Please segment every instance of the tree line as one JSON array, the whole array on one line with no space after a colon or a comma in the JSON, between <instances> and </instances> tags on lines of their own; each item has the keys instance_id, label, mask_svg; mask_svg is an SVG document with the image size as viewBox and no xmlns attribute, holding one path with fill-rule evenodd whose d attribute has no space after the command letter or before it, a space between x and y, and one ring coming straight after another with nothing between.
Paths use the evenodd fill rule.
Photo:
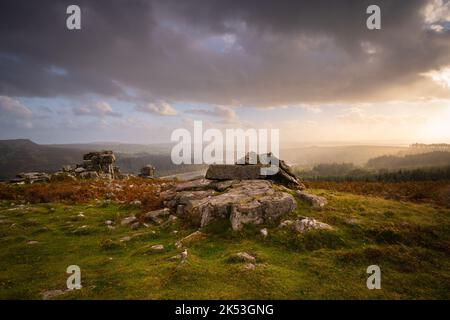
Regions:
<instances>
[{"instance_id":1,"label":"tree line","mask_svg":"<svg viewBox=\"0 0 450 320\"><path fill-rule=\"evenodd\" d=\"M301 179L308 180L339 181L361 181L394 182L417 181L427 181L450 180L450 165L438 167L429 167L410 169L402 169L394 170L382 169L376 170L357 167L350 163L344 163L340 164L335 163L331 164L320 164L314 167L310 170L295 170L295 172Z\"/></svg>"}]
</instances>

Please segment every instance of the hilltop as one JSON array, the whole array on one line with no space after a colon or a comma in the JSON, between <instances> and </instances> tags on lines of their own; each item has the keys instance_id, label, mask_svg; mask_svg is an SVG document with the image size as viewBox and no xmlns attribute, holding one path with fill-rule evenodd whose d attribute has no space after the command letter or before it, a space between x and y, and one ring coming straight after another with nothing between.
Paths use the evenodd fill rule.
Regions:
<instances>
[{"instance_id":1,"label":"hilltop","mask_svg":"<svg viewBox=\"0 0 450 320\"><path fill-rule=\"evenodd\" d=\"M319 189L308 189L311 193L326 198L328 205L318 209L296 197L295 192L282 189L296 199L296 209L273 221L268 221L258 226L246 225L238 231L233 231L229 220L218 220L199 229L185 220L171 218L163 213L147 214L163 208L162 193L177 185L174 181L134 179L124 181L94 181L56 182L51 184L13 185L0 185L0 246L0 299L207 299L334 299L448 299L450 290L450 210L436 205L414 203ZM79 264L82 274L82 290L65 291L67 265ZM294 233L286 221L295 221L307 216L331 227ZM382 271L382 290L368 290L366 286L366 267L373 264L379 265Z\"/></svg>"}]
</instances>

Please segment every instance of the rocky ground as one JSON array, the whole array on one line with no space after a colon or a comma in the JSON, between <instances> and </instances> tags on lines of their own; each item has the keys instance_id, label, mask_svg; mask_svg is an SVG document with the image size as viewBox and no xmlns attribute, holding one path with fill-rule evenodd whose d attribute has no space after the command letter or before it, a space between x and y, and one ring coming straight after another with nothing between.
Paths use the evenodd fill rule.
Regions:
<instances>
[{"instance_id":1,"label":"rocky ground","mask_svg":"<svg viewBox=\"0 0 450 320\"><path fill-rule=\"evenodd\" d=\"M293 190L266 180L244 181L221 181L199 180L182 183L134 179L120 182L86 181L0 187L0 226L0 299L67 299L180 299L225 298L236 299L375 298L449 298L450 286L450 211L444 207L410 203L315 189ZM83 289L71 291L66 290L66 267L74 264L81 267ZM366 289L367 266L378 264L382 271L382 290Z\"/></svg>"}]
</instances>

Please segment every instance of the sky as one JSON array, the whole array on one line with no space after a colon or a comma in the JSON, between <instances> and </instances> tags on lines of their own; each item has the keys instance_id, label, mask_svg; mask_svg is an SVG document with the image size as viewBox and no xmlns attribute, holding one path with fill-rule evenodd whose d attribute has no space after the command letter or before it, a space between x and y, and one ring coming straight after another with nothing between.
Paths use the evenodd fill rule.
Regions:
<instances>
[{"instance_id":1,"label":"sky","mask_svg":"<svg viewBox=\"0 0 450 320\"><path fill-rule=\"evenodd\" d=\"M145 0L45 1L3 0L0 4L0 139L27 138L39 143L66 143L108 141L150 144L170 141L171 132L178 128L191 129L194 121L202 120L205 128L279 128L282 145L289 146L304 143L377 143L450 142L450 2L442 0L370 0L317 1L221 0ZM366 27L367 7L375 3L381 8L381 30L370 30ZM67 30L67 6L77 4L81 10L81 30Z\"/></svg>"}]
</instances>

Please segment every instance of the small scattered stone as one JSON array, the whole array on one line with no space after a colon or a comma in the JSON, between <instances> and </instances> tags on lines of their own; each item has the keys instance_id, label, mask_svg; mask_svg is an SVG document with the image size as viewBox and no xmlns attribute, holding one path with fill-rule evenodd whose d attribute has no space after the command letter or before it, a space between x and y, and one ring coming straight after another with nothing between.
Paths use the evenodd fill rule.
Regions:
<instances>
[{"instance_id":1,"label":"small scattered stone","mask_svg":"<svg viewBox=\"0 0 450 320\"><path fill-rule=\"evenodd\" d=\"M188 252L186 248L184 251L176 255L171 257L170 260L182 260L182 261L186 259L188 255Z\"/></svg>"},{"instance_id":2,"label":"small scattered stone","mask_svg":"<svg viewBox=\"0 0 450 320\"><path fill-rule=\"evenodd\" d=\"M40 242L32 240L30 241L28 241L27 244L30 245L38 244Z\"/></svg>"},{"instance_id":3,"label":"small scattered stone","mask_svg":"<svg viewBox=\"0 0 450 320\"><path fill-rule=\"evenodd\" d=\"M160 245L154 245L150 247L150 250L153 252L160 252L164 251L164 246L159 244Z\"/></svg>"},{"instance_id":4,"label":"small scattered stone","mask_svg":"<svg viewBox=\"0 0 450 320\"><path fill-rule=\"evenodd\" d=\"M242 267L246 270L254 270L256 267L256 265L252 263L247 263Z\"/></svg>"},{"instance_id":5,"label":"small scattered stone","mask_svg":"<svg viewBox=\"0 0 450 320\"><path fill-rule=\"evenodd\" d=\"M238 252L235 256L237 259L243 262L255 262L256 260L256 258L255 257L251 255L246 252Z\"/></svg>"},{"instance_id":6,"label":"small scattered stone","mask_svg":"<svg viewBox=\"0 0 450 320\"><path fill-rule=\"evenodd\" d=\"M131 229L135 230L139 228L140 227L140 223L138 222L136 222L131 225Z\"/></svg>"},{"instance_id":7,"label":"small scattered stone","mask_svg":"<svg viewBox=\"0 0 450 320\"><path fill-rule=\"evenodd\" d=\"M151 221L159 224L162 223L162 218L170 215L170 210L167 208L163 208L165 209L156 210L148 212L144 215L145 220L147 221Z\"/></svg>"},{"instance_id":8,"label":"small scattered stone","mask_svg":"<svg viewBox=\"0 0 450 320\"><path fill-rule=\"evenodd\" d=\"M328 203L326 199L326 198L311 194L307 193L303 191L296 191L296 194L298 198L307 202L315 208L323 208Z\"/></svg>"},{"instance_id":9,"label":"small scattered stone","mask_svg":"<svg viewBox=\"0 0 450 320\"><path fill-rule=\"evenodd\" d=\"M267 228L264 228L260 230L261 235L265 238L268 236L268 232Z\"/></svg>"},{"instance_id":10,"label":"small scattered stone","mask_svg":"<svg viewBox=\"0 0 450 320\"><path fill-rule=\"evenodd\" d=\"M48 300L58 296L63 295L66 291L61 290L57 289L58 290L51 290L43 292L42 293L42 299L44 300Z\"/></svg>"},{"instance_id":11,"label":"small scattered stone","mask_svg":"<svg viewBox=\"0 0 450 320\"><path fill-rule=\"evenodd\" d=\"M137 222L137 218L134 216L129 216L131 217L127 217L121 220L121 225L129 225L134 223Z\"/></svg>"},{"instance_id":12,"label":"small scattered stone","mask_svg":"<svg viewBox=\"0 0 450 320\"><path fill-rule=\"evenodd\" d=\"M86 170L86 169L82 167L79 167L75 169L74 172L79 174L80 173L87 171Z\"/></svg>"},{"instance_id":13,"label":"small scattered stone","mask_svg":"<svg viewBox=\"0 0 450 320\"><path fill-rule=\"evenodd\" d=\"M109 226L113 225L113 221L111 220L107 220L106 219L105 224Z\"/></svg>"},{"instance_id":14,"label":"small scattered stone","mask_svg":"<svg viewBox=\"0 0 450 320\"><path fill-rule=\"evenodd\" d=\"M279 228L283 228L291 225L295 222L291 220L285 220L281 222L279 226Z\"/></svg>"},{"instance_id":15,"label":"small scattered stone","mask_svg":"<svg viewBox=\"0 0 450 320\"><path fill-rule=\"evenodd\" d=\"M130 236L127 236L123 237L118 241L123 242L127 242L131 240L132 238Z\"/></svg>"},{"instance_id":16,"label":"small scattered stone","mask_svg":"<svg viewBox=\"0 0 450 320\"><path fill-rule=\"evenodd\" d=\"M75 230L73 232L74 234L78 234L81 235L89 233L89 227L86 225L82 225L84 226L79 227Z\"/></svg>"},{"instance_id":17,"label":"small scattered stone","mask_svg":"<svg viewBox=\"0 0 450 320\"><path fill-rule=\"evenodd\" d=\"M317 229L327 230L331 230L334 228L329 225L325 223L314 220L316 219L306 217L306 218L296 220L294 224L293 225L293 229L295 232L302 233L306 232L310 230Z\"/></svg>"}]
</instances>

